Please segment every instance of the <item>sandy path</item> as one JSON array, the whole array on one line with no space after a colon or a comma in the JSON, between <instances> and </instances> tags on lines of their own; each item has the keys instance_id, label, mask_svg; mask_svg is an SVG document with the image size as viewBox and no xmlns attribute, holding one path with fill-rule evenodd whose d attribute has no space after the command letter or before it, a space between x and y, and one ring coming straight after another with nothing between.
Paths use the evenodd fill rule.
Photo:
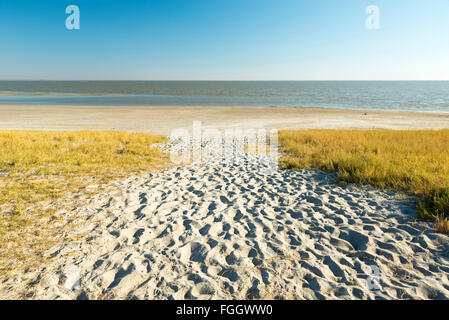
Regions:
<instances>
[{"instance_id":1,"label":"sandy path","mask_svg":"<svg viewBox=\"0 0 449 320\"><path fill-rule=\"evenodd\" d=\"M204 129L210 127L219 129L234 128L294 129L327 128L332 129L351 128L370 129L374 128L397 129L436 129L449 128L449 114L438 113L388 111L371 111L313 108L261 107L153 107L145 106L141 107L133 106L118 107L110 106L40 106L0 105L0 129L74 130L87 129L100 130L111 129L153 133L165 135L169 135L174 129L182 128L191 129L193 121L202 121Z\"/></svg>"},{"instance_id":2,"label":"sandy path","mask_svg":"<svg viewBox=\"0 0 449 320\"><path fill-rule=\"evenodd\" d=\"M413 223L413 210L393 193L352 187L341 187L327 182L333 176L309 171L278 171L273 175L262 175L259 163L247 162L243 165L208 164L184 166L145 176L118 181L111 192L94 196L88 205L63 214L76 216L82 227L72 233L88 232L89 236L64 246L52 248L47 254L54 257L51 264L36 273L25 275L32 280L26 284L15 278L0 285L3 299L23 291L30 298L71 298L209 299L254 298L321 299L328 298L349 299L400 298L430 299L449 298L449 237L435 233L426 223ZM379 290L371 290L367 282L367 268L370 264L379 267ZM79 272L79 288L76 280Z\"/></svg>"}]
</instances>

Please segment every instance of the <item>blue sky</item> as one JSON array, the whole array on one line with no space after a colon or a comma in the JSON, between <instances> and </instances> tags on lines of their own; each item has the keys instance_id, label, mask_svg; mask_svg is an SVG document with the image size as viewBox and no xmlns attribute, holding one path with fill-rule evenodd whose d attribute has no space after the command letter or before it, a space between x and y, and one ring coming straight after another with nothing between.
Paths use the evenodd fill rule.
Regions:
<instances>
[{"instance_id":1,"label":"blue sky","mask_svg":"<svg viewBox=\"0 0 449 320\"><path fill-rule=\"evenodd\" d=\"M55 1L1 0L0 5L0 79L113 80L366 80L449 80L449 0L381 0L377 1L351 0L162 0L155 1L83 0ZM67 16L65 10L68 5L77 5L80 9L81 30L66 30L65 23ZM368 5L377 5L380 10L380 30L368 30L365 26L366 15L365 10Z\"/></svg>"}]
</instances>

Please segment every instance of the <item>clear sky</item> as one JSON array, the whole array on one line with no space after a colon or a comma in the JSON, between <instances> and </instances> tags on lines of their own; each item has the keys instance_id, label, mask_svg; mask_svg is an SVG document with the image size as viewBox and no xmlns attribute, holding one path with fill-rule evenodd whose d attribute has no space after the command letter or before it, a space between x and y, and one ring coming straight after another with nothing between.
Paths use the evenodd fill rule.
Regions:
<instances>
[{"instance_id":1,"label":"clear sky","mask_svg":"<svg viewBox=\"0 0 449 320\"><path fill-rule=\"evenodd\" d=\"M111 80L270 80L449 80L449 0L210 0L163 0L151 1L129 0L52 0L0 0L0 79ZM367 5L377 5L380 10L380 30L368 30L365 25L367 16L365 12ZM67 5L77 5L80 10L80 30L66 30Z\"/></svg>"}]
</instances>

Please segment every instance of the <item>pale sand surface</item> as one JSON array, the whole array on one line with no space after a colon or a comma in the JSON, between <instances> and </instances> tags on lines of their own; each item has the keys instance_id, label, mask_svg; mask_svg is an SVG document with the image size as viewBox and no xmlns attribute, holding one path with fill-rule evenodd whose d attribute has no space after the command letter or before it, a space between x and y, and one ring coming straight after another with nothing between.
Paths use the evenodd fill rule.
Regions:
<instances>
[{"instance_id":1,"label":"pale sand surface","mask_svg":"<svg viewBox=\"0 0 449 320\"><path fill-rule=\"evenodd\" d=\"M210 299L232 299L236 298L337 299L449 299L449 241L447 236L436 233L429 223L414 221L412 203L401 198L394 193L352 186L342 187L328 182L333 176L306 170L296 172L279 170L273 175L261 174L259 162L242 164L193 164L114 182L108 191L92 197L87 204L66 209L68 204L55 202L50 205L60 209L57 214L67 220L74 219L78 225L59 237L73 240L69 244L52 247L45 255L51 259L39 269L13 276L0 284L0 298L25 297L35 299L71 298ZM211 126L222 128L237 126L287 129L304 128L449 128L449 115L396 112L369 112L298 108L203 108L167 107L144 108L136 107L66 107L0 106L0 128L17 129L117 129L167 134L173 128L190 127L193 120L202 120L204 127ZM371 290L367 282L370 264L379 268L380 290ZM81 285L68 290L68 284L76 283L78 271Z\"/></svg>"},{"instance_id":2,"label":"pale sand surface","mask_svg":"<svg viewBox=\"0 0 449 320\"><path fill-rule=\"evenodd\" d=\"M350 186L342 187L328 182L333 176L308 170L296 171L277 171L272 175L262 175L260 162L239 164L193 164L115 182L109 192L93 196L87 205L67 211L59 211L60 215L76 219L80 226L61 236L77 238L81 233L88 235L66 245L53 247L46 254L52 261L36 271L15 276L0 285L0 298L25 297L32 299L86 299L237 299L441 299L449 299L449 242L447 236L436 233L427 223L414 221L410 202L399 199L395 193ZM370 264L379 268L379 290L371 290L367 280ZM80 284L68 289L78 278L79 273Z\"/></svg>"},{"instance_id":3,"label":"pale sand surface","mask_svg":"<svg viewBox=\"0 0 449 320\"><path fill-rule=\"evenodd\" d=\"M175 129L182 128L190 129L193 121L202 121L204 128L211 127L220 129L237 127L242 128L305 129L308 128L355 128L370 129L375 128L398 129L434 129L449 128L449 114L388 111L370 111L312 108L256 107L140 107L133 106L125 107L65 106L32 106L0 105L0 129L37 129L46 130L113 129L142 132L148 132L167 135Z\"/></svg>"}]
</instances>

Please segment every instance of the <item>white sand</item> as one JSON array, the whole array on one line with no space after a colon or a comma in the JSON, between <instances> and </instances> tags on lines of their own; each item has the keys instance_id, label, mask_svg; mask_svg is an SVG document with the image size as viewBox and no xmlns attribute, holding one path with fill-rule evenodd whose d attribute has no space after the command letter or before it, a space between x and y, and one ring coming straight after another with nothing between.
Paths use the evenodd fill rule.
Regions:
<instances>
[{"instance_id":1,"label":"white sand","mask_svg":"<svg viewBox=\"0 0 449 320\"><path fill-rule=\"evenodd\" d=\"M426 223L413 222L413 209L393 193L353 187L341 187L328 182L334 176L310 171L279 171L272 175L261 174L258 162L243 165L203 164L173 168L166 171L116 182L111 192L94 196L87 206L60 214L76 218L83 225L66 236L76 235L87 231L90 236L62 247L53 247L47 254L53 260L39 271L23 275L27 282L18 277L0 285L0 298L9 298L21 293L32 299L77 298L201 299L268 298L305 299L409 299L430 299L449 298L449 237L437 233ZM380 290L371 290L366 280L368 276L366 269L368 265L376 265L380 271Z\"/></svg>"}]
</instances>

